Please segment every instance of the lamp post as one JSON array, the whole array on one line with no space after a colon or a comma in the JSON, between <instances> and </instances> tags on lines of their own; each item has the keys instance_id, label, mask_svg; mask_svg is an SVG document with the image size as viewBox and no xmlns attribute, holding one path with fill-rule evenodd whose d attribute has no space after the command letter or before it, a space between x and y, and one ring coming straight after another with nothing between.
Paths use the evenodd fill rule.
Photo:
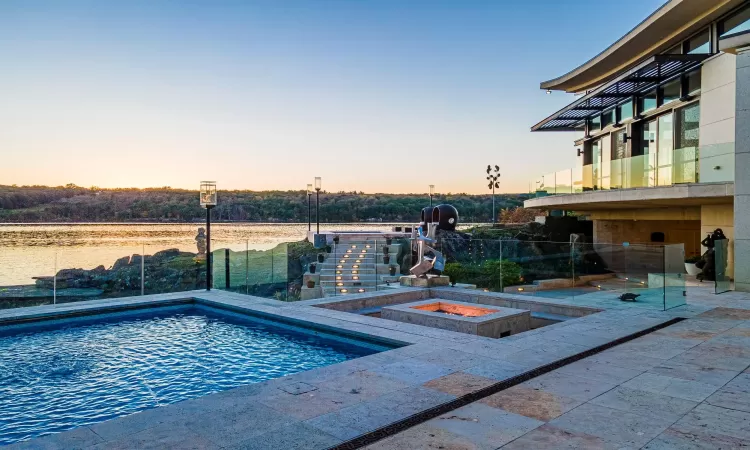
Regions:
<instances>
[{"instance_id":1,"label":"lamp post","mask_svg":"<svg viewBox=\"0 0 750 450\"><path fill-rule=\"evenodd\" d=\"M211 242L210 228L211 220L211 209L217 205L216 181L202 181L200 184L200 205L206 209L206 284L206 290L210 291L212 284L212 265Z\"/></svg>"},{"instance_id":2,"label":"lamp post","mask_svg":"<svg viewBox=\"0 0 750 450\"><path fill-rule=\"evenodd\" d=\"M308 231L311 231L311 201L312 189L312 184L307 184L307 188L308 208Z\"/></svg>"},{"instance_id":3,"label":"lamp post","mask_svg":"<svg viewBox=\"0 0 750 450\"><path fill-rule=\"evenodd\" d=\"M499 181L500 175L499 170L499 166L497 165L494 166L494 171L492 166L488 164L486 171L488 183L488 188L492 190L492 224L494 225L496 222L495 194L495 189L499 187Z\"/></svg>"},{"instance_id":4,"label":"lamp post","mask_svg":"<svg viewBox=\"0 0 750 450\"><path fill-rule=\"evenodd\" d=\"M433 200L434 188L435 186L431 184L432 185L429 185L430 206L431 208L433 205Z\"/></svg>"},{"instance_id":5,"label":"lamp post","mask_svg":"<svg viewBox=\"0 0 750 450\"><path fill-rule=\"evenodd\" d=\"M320 232L320 225L319 202L319 194L322 186L322 182L321 177L315 177L315 186L314 186L316 193L316 233L319 234Z\"/></svg>"}]
</instances>

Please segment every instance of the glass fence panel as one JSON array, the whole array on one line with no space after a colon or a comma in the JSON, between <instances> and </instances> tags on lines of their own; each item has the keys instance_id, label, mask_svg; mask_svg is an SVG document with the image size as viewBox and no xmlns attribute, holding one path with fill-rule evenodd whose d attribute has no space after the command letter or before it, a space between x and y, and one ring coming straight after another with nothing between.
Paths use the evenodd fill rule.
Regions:
<instances>
[{"instance_id":1,"label":"glass fence panel","mask_svg":"<svg viewBox=\"0 0 750 450\"><path fill-rule=\"evenodd\" d=\"M29 248L22 252L13 247L4 247L0 253L0 309L4 309L51 304L55 303L55 275L58 270L58 248L45 246ZM26 264L17 264L22 256Z\"/></svg>"},{"instance_id":2,"label":"glass fence panel","mask_svg":"<svg viewBox=\"0 0 750 450\"><path fill-rule=\"evenodd\" d=\"M675 184L688 183L695 183L699 181L698 176L698 147L688 147L686 148L678 149L674 151L673 181Z\"/></svg>"},{"instance_id":3,"label":"glass fence panel","mask_svg":"<svg viewBox=\"0 0 750 450\"><path fill-rule=\"evenodd\" d=\"M594 169L593 165L586 165L581 168L582 176L582 191L591 191L595 189L594 180Z\"/></svg>"},{"instance_id":4,"label":"glass fence panel","mask_svg":"<svg viewBox=\"0 0 750 450\"><path fill-rule=\"evenodd\" d=\"M556 182L555 191L556 194L569 194L573 193L573 184L572 169L569 169L556 172L555 177L555 184Z\"/></svg>"},{"instance_id":5,"label":"glass fence panel","mask_svg":"<svg viewBox=\"0 0 750 450\"><path fill-rule=\"evenodd\" d=\"M611 161L611 189L622 189L627 188L626 178L624 168L626 159L617 159Z\"/></svg>"},{"instance_id":6,"label":"glass fence panel","mask_svg":"<svg viewBox=\"0 0 750 450\"><path fill-rule=\"evenodd\" d=\"M729 252L729 239L720 239L714 241L714 246L715 282L715 293L720 294L731 290L731 281L727 271Z\"/></svg>"},{"instance_id":7,"label":"glass fence panel","mask_svg":"<svg viewBox=\"0 0 750 450\"><path fill-rule=\"evenodd\" d=\"M144 262L143 271L143 293L146 295L150 294L180 292L206 289L206 253L200 254L191 251L187 252L174 248L168 248L157 244L143 245Z\"/></svg>"},{"instance_id":8,"label":"glass fence panel","mask_svg":"<svg viewBox=\"0 0 750 450\"><path fill-rule=\"evenodd\" d=\"M664 253L664 310L666 310L686 304L686 289L685 258L685 250L683 244L668 244L663 247Z\"/></svg>"},{"instance_id":9,"label":"glass fence panel","mask_svg":"<svg viewBox=\"0 0 750 450\"><path fill-rule=\"evenodd\" d=\"M584 306L607 308L624 304L660 310L683 304L684 278L680 269L682 266L682 244L672 247L669 259L665 259L665 247L661 245L619 244L593 244L582 238L571 242L523 241L514 239L492 240L441 240L439 250L444 254L447 263L445 273L458 287L473 288L547 298L563 299Z\"/></svg>"},{"instance_id":10,"label":"glass fence panel","mask_svg":"<svg viewBox=\"0 0 750 450\"><path fill-rule=\"evenodd\" d=\"M573 193L579 193L584 191L583 167L577 167L572 169L572 175Z\"/></svg>"},{"instance_id":11,"label":"glass fence panel","mask_svg":"<svg viewBox=\"0 0 750 450\"><path fill-rule=\"evenodd\" d=\"M54 302L61 303L107 298L124 297L142 295L143 272L147 262L143 258L143 245L134 245L130 244L93 251L86 247L67 246L57 247L54 272L47 276L37 278L36 285L51 286L54 291Z\"/></svg>"}]
</instances>

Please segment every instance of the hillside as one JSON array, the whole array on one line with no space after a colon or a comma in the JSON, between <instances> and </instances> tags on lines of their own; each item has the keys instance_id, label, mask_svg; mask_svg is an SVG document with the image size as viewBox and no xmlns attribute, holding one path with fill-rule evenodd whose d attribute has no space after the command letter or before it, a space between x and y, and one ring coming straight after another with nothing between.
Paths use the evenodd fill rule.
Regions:
<instances>
[{"instance_id":1,"label":"hillside","mask_svg":"<svg viewBox=\"0 0 750 450\"><path fill-rule=\"evenodd\" d=\"M199 221L204 219L206 211L199 206L197 191L163 188L135 189L114 189L84 188L73 185L56 187L36 186L0 186L0 222L130 222L143 221L166 222L171 221L180 222ZM427 195L403 194L367 194L352 192L321 192L321 222L400 221L414 221L418 219L419 212L429 201ZM213 218L220 221L281 222L305 222L307 218L307 194L302 191L219 191L219 205L214 209ZM491 221L492 199L490 195L447 194L434 196L433 204L452 203L459 211L462 223ZM502 208L521 206L528 194L497 194L496 201L498 215ZM315 212L315 199L313 195L313 221Z\"/></svg>"}]
</instances>

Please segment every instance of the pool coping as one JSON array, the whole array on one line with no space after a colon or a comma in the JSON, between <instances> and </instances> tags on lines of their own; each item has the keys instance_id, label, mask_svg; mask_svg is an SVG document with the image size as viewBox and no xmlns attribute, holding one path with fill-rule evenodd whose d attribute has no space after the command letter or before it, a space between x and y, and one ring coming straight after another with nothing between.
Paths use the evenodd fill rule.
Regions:
<instances>
[{"instance_id":1,"label":"pool coping","mask_svg":"<svg viewBox=\"0 0 750 450\"><path fill-rule=\"evenodd\" d=\"M74 440L79 448L138 447L139 439L193 442L205 441L208 447L222 448L243 447L264 443L263 448L283 448L288 444L275 446L274 442L284 436L292 436L306 448L333 447L453 400L458 397L424 386L428 382L461 373L502 382L524 373L588 352L595 348L664 323L679 315L643 309L597 310L581 317L501 339L494 339L354 314L316 306L324 302L303 302L291 303L219 291L193 291L131 298L98 300L0 311L0 325L126 310L145 307L177 305L193 302L262 318L376 342L398 343L401 347L367 356L209 395L12 445L8 448L70 448ZM346 301L382 296L420 297L424 300L442 296L439 290L409 289L351 295ZM524 296L499 293L474 293L461 300L481 304L494 299L553 304L549 299L539 302ZM227 417L218 417L207 430L190 424L205 423L205 416L218 409ZM355 423L346 418L363 415L367 417ZM261 417L275 417L279 421L263 421ZM342 388L352 385L350 392ZM232 432L239 426L241 433Z\"/></svg>"}]
</instances>

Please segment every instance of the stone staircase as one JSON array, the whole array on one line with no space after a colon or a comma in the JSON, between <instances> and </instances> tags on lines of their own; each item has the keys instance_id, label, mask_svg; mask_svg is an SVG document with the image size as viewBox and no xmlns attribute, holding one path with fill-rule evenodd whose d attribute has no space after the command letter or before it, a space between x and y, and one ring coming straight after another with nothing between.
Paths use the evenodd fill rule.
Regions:
<instances>
[{"instance_id":1,"label":"stone staircase","mask_svg":"<svg viewBox=\"0 0 750 450\"><path fill-rule=\"evenodd\" d=\"M385 240L342 240L337 244L331 244L331 253L327 254L323 263L318 263L319 281L323 296L328 297L356 293L371 292L377 290L379 285L384 285L388 282L396 283L399 277L398 268L395 276L391 276L389 272L390 266L397 265L396 258L400 250L400 245L396 243L387 244ZM390 259L389 263L385 263L386 254Z\"/></svg>"}]
</instances>

